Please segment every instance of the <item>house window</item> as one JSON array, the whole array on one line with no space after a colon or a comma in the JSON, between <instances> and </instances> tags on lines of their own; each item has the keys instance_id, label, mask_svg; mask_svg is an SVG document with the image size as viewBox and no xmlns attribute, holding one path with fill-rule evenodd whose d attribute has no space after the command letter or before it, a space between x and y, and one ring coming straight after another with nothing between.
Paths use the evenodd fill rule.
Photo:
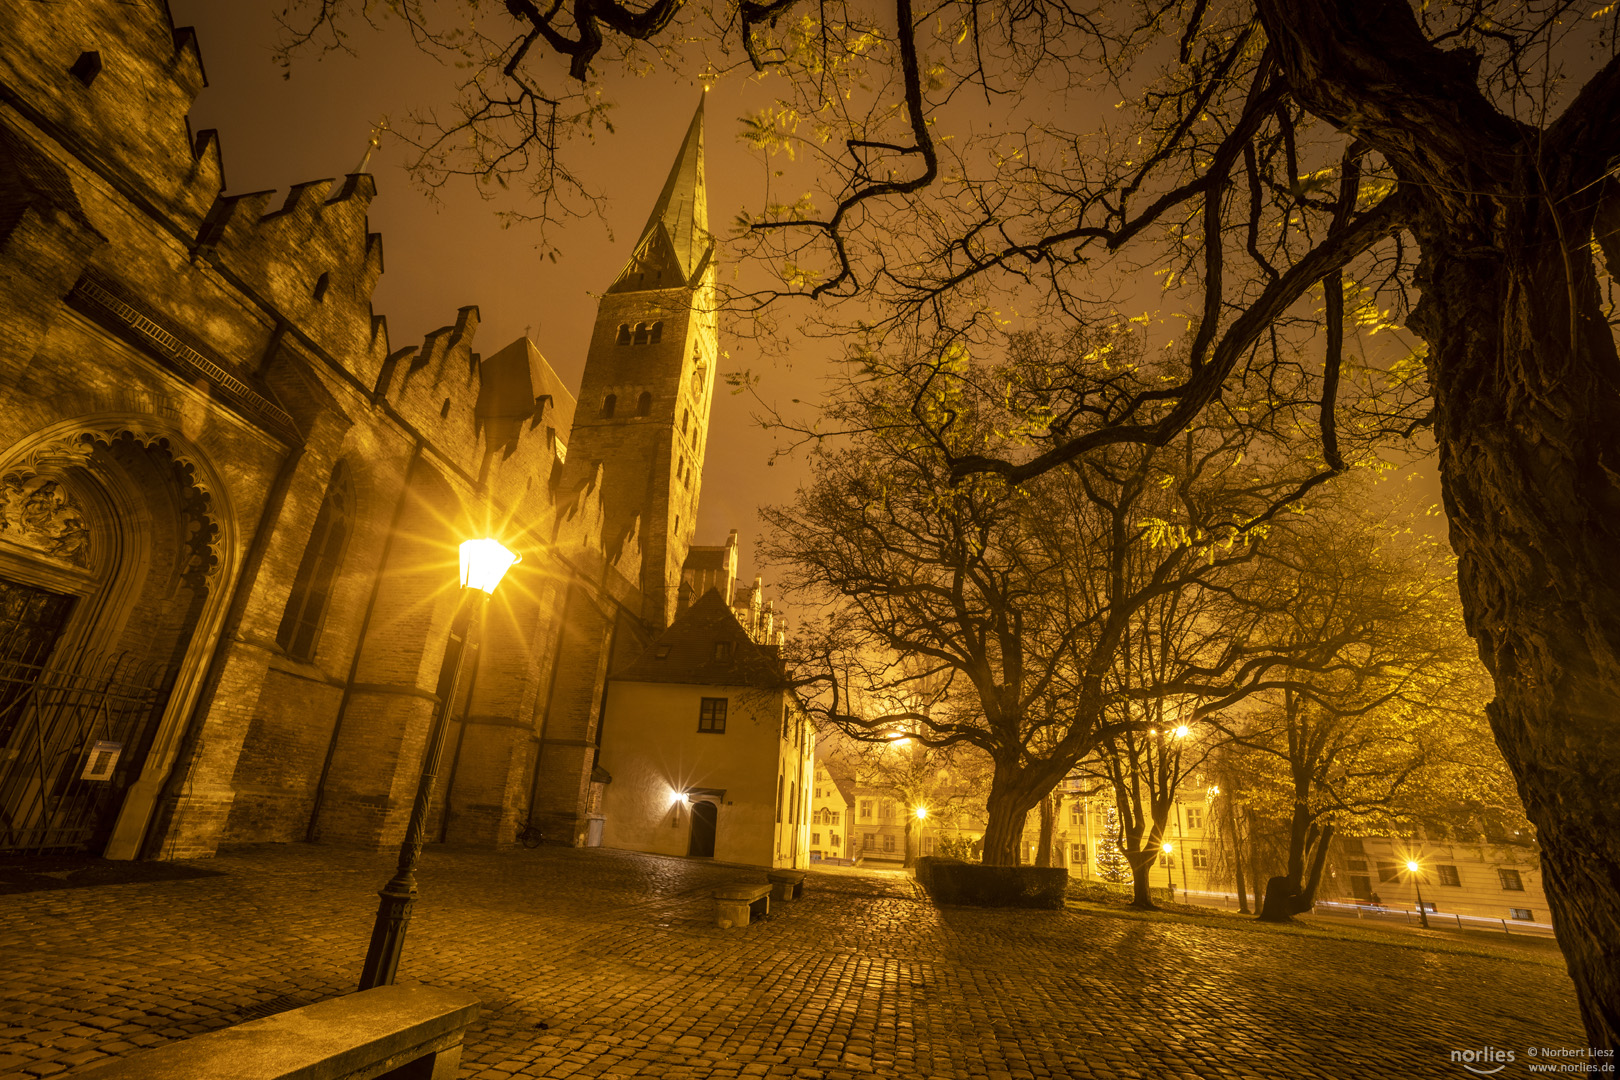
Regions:
<instances>
[{"instance_id":1,"label":"house window","mask_svg":"<svg viewBox=\"0 0 1620 1080\"><path fill-rule=\"evenodd\" d=\"M1190 852L1191 864L1194 869L1203 870L1208 870L1208 857L1207 850L1200 848L1191 848Z\"/></svg>"},{"instance_id":2,"label":"house window","mask_svg":"<svg viewBox=\"0 0 1620 1080\"><path fill-rule=\"evenodd\" d=\"M1087 856L1087 848L1085 844L1079 843L1072 843L1070 853L1070 864L1080 866L1085 864Z\"/></svg>"},{"instance_id":3,"label":"house window","mask_svg":"<svg viewBox=\"0 0 1620 1080\"><path fill-rule=\"evenodd\" d=\"M713 657L717 661L727 661L731 659L732 653L732 643L728 641L718 641L714 643Z\"/></svg>"},{"instance_id":4,"label":"house window","mask_svg":"<svg viewBox=\"0 0 1620 1080\"><path fill-rule=\"evenodd\" d=\"M1517 869L1497 869L1502 889L1509 891L1524 891L1521 875Z\"/></svg>"},{"instance_id":5,"label":"house window","mask_svg":"<svg viewBox=\"0 0 1620 1080\"><path fill-rule=\"evenodd\" d=\"M277 633L277 643L293 658L306 661L312 659L351 529L353 499L346 466L340 461L334 469L295 577L293 587Z\"/></svg>"},{"instance_id":6,"label":"house window","mask_svg":"<svg viewBox=\"0 0 1620 1080\"><path fill-rule=\"evenodd\" d=\"M1350 880L1351 895L1360 900L1370 901L1372 895L1370 878L1366 875L1351 875Z\"/></svg>"},{"instance_id":7,"label":"house window","mask_svg":"<svg viewBox=\"0 0 1620 1080\"><path fill-rule=\"evenodd\" d=\"M1174 854L1166 854L1161 851L1159 858L1158 865L1162 868L1171 868L1175 867Z\"/></svg>"},{"instance_id":8,"label":"house window","mask_svg":"<svg viewBox=\"0 0 1620 1080\"><path fill-rule=\"evenodd\" d=\"M1070 805L1069 820L1070 825L1075 826L1083 826L1085 821L1084 806L1080 802L1075 802Z\"/></svg>"},{"instance_id":9,"label":"house window","mask_svg":"<svg viewBox=\"0 0 1620 1080\"><path fill-rule=\"evenodd\" d=\"M1395 862L1377 861L1376 866L1380 882L1398 881L1405 869L1403 865Z\"/></svg>"},{"instance_id":10,"label":"house window","mask_svg":"<svg viewBox=\"0 0 1620 1080\"><path fill-rule=\"evenodd\" d=\"M836 811L830 811L830 824L835 825L839 824L840 813Z\"/></svg>"},{"instance_id":11,"label":"house window","mask_svg":"<svg viewBox=\"0 0 1620 1080\"><path fill-rule=\"evenodd\" d=\"M861 800L860 807L860 816L863 820L872 818L872 800Z\"/></svg>"},{"instance_id":12,"label":"house window","mask_svg":"<svg viewBox=\"0 0 1620 1080\"><path fill-rule=\"evenodd\" d=\"M867 833L863 835L863 843L862 841L863 850L870 851L875 850L876 839L875 834Z\"/></svg>"},{"instance_id":13,"label":"house window","mask_svg":"<svg viewBox=\"0 0 1620 1080\"><path fill-rule=\"evenodd\" d=\"M880 802L880 814L882 818L887 819L893 817L893 807L890 801L886 799Z\"/></svg>"},{"instance_id":14,"label":"house window","mask_svg":"<svg viewBox=\"0 0 1620 1080\"><path fill-rule=\"evenodd\" d=\"M1438 879L1438 885L1460 887L1460 878L1457 867L1453 865L1440 865L1436 867Z\"/></svg>"},{"instance_id":15,"label":"house window","mask_svg":"<svg viewBox=\"0 0 1620 1080\"><path fill-rule=\"evenodd\" d=\"M604 397L599 416L602 418L613 418L616 407L616 394L609 394Z\"/></svg>"},{"instance_id":16,"label":"house window","mask_svg":"<svg viewBox=\"0 0 1620 1080\"><path fill-rule=\"evenodd\" d=\"M728 698L708 698L700 698L700 713L698 729L700 733L724 733L726 729L726 722Z\"/></svg>"},{"instance_id":17,"label":"house window","mask_svg":"<svg viewBox=\"0 0 1620 1080\"><path fill-rule=\"evenodd\" d=\"M821 844L821 834L817 831L816 833L812 833L811 842L813 846L819 847Z\"/></svg>"},{"instance_id":18,"label":"house window","mask_svg":"<svg viewBox=\"0 0 1620 1080\"><path fill-rule=\"evenodd\" d=\"M1359 838L1344 838L1341 843L1346 854L1355 855L1365 855L1363 839Z\"/></svg>"},{"instance_id":19,"label":"house window","mask_svg":"<svg viewBox=\"0 0 1620 1080\"><path fill-rule=\"evenodd\" d=\"M838 833L829 833L829 846L836 849L839 844L840 840Z\"/></svg>"},{"instance_id":20,"label":"house window","mask_svg":"<svg viewBox=\"0 0 1620 1080\"><path fill-rule=\"evenodd\" d=\"M1186 812L1186 824L1188 829L1203 829L1203 818L1204 808L1195 806L1190 806L1185 808Z\"/></svg>"},{"instance_id":21,"label":"house window","mask_svg":"<svg viewBox=\"0 0 1620 1080\"><path fill-rule=\"evenodd\" d=\"M892 834L885 834L883 840L883 848L885 852L893 852L895 848L894 843L894 838Z\"/></svg>"},{"instance_id":22,"label":"house window","mask_svg":"<svg viewBox=\"0 0 1620 1080\"><path fill-rule=\"evenodd\" d=\"M1510 908L1512 919L1519 921L1533 921L1533 913L1531 909Z\"/></svg>"},{"instance_id":23,"label":"house window","mask_svg":"<svg viewBox=\"0 0 1620 1080\"><path fill-rule=\"evenodd\" d=\"M1351 859L1347 861L1347 868L1351 871L1365 873L1368 869L1366 859Z\"/></svg>"}]
</instances>

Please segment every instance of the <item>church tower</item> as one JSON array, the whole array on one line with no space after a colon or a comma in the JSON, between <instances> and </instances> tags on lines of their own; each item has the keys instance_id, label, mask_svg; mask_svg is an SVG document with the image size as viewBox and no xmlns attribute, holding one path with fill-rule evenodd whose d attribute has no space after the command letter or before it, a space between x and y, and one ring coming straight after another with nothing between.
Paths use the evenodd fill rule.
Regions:
<instances>
[{"instance_id":1,"label":"church tower","mask_svg":"<svg viewBox=\"0 0 1620 1080\"><path fill-rule=\"evenodd\" d=\"M717 355L714 246L708 226L703 139L703 109L701 99L676 158L628 263L602 297L587 357L565 465L564 482L569 489L588 481L599 464L603 467L604 545L611 560L633 534L642 552L643 616L651 626L666 627L673 616L683 566L695 524Z\"/></svg>"}]
</instances>

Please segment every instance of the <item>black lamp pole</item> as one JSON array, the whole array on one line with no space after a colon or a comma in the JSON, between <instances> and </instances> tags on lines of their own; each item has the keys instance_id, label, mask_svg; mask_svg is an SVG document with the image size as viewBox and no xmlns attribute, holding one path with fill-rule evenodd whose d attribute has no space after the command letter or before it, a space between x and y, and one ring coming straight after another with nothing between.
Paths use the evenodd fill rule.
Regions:
<instances>
[{"instance_id":1,"label":"black lamp pole","mask_svg":"<svg viewBox=\"0 0 1620 1080\"><path fill-rule=\"evenodd\" d=\"M1420 872L1415 870L1411 872L1416 890L1417 900L1419 909L1421 926L1426 929L1430 928L1427 916L1427 911L1422 898L1421 889L1421 879Z\"/></svg>"},{"instance_id":2,"label":"black lamp pole","mask_svg":"<svg viewBox=\"0 0 1620 1080\"><path fill-rule=\"evenodd\" d=\"M463 589L460 633L454 622L440 670L439 699L435 706L419 783L399 857L398 870L379 892L381 899L359 985L359 991L394 984L417 891L415 872L423 846L427 815L443 749L449 716L456 696L463 656L482 616L489 593L477 587Z\"/></svg>"}]
</instances>

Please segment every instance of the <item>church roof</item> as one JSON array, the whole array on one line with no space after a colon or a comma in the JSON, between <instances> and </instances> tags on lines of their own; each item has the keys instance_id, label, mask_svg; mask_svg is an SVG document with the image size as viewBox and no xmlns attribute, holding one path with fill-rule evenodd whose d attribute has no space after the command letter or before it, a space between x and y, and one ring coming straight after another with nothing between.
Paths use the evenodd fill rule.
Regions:
<instances>
[{"instance_id":1,"label":"church roof","mask_svg":"<svg viewBox=\"0 0 1620 1080\"><path fill-rule=\"evenodd\" d=\"M637 242L634 254L609 291L614 292L685 285L693 283L707 264L713 246L708 227L703 128L703 102L701 98L666 181Z\"/></svg>"},{"instance_id":2,"label":"church roof","mask_svg":"<svg viewBox=\"0 0 1620 1080\"><path fill-rule=\"evenodd\" d=\"M716 590L712 588L675 619L630 667L613 677L617 681L695 684L725 686L775 687L786 683L782 661L750 638ZM726 650L717 649L717 645L730 645ZM716 658L723 651L726 658Z\"/></svg>"},{"instance_id":3,"label":"church roof","mask_svg":"<svg viewBox=\"0 0 1620 1080\"><path fill-rule=\"evenodd\" d=\"M549 397L556 419L554 425L560 437L566 439L571 429L577 401L531 340L523 336L482 361L480 368L480 391L477 406L478 415L487 420L506 419L521 420L530 418L534 414L538 398Z\"/></svg>"},{"instance_id":4,"label":"church roof","mask_svg":"<svg viewBox=\"0 0 1620 1080\"><path fill-rule=\"evenodd\" d=\"M698 571L703 570L723 570L726 565L727 546L691 546L683 565L684 570Z\"/></svg>"}]
</instances>

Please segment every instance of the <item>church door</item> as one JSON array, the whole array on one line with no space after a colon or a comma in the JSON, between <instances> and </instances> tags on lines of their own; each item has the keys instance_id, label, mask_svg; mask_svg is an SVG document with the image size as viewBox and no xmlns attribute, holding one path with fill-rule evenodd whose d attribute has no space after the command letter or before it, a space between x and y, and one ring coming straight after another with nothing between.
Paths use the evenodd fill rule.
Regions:
<instances>
[{"instance_id":1,"label":"church door","mask_svg":"<svg viewBox=\"0 0 1620 1080\"><path fill-rule=\"evenodd\" d=\"M715 803L708 801L696 801L691 808L691 834L689 855L696 857L714 857L715 843L718 809Z\"/></svg>"}]
</instances>

